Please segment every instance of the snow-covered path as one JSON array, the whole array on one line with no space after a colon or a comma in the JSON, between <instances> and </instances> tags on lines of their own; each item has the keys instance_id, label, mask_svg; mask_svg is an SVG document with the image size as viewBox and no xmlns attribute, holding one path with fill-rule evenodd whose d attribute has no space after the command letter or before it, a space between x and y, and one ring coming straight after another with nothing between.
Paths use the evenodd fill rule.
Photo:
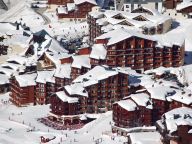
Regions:
<instances>
[{"instance_id":1,"label":"snow-covered path","mask_svg":"<svg viewBox=\"0 0 192 144\"><path fill-rule=\"evenodd\" d=\"M45 117L49 111L49 105L37 106L32 106L19 108L7 102L9 98L9 94L0 95L0 144L40 144L40 136L43 136L47 138L51 138L55 136L57 138L49 142L51 144L58 144L59 142L62 144L94 144L96 139L97 140L103 141L99 144L121 144L127 140L122 137L116 137L115 140L111 140L111 135L106 135L102 133L111 131L110 121L112 121L112 113L108 112L103 114L92 115L95 117L97 117L97 119L84 126L83 128L75 131L73 130L58 131L48 127L37 121L37 118Z\"/></svg>"},{"instance_id":2,"label":"snow-covered path","mask_svg":"<svg viewBox=\"0 0 192 144\"><path fill-rule=\"evenodd\" d=\"M24 0L20 0L20 2L19 0L17 4L16 4L10 9L8 11L2 15L0 15L0 22L5 22L8 18L12 17L19 12L23 11L21 10L24 9L25 5L26 5L26 1Z\"/></svg>"}]
</instances>

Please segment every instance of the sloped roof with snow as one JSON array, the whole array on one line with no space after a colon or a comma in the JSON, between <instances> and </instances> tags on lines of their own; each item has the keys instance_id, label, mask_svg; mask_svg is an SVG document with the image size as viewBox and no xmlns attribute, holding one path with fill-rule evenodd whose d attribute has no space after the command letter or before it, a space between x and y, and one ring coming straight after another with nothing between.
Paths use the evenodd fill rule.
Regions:
<instances>
[{"instance_id":1,"label":"sloped roof with snow","mask_svg":"<svg viewBox=\"0 0 192 144\"><path fill-rule=\"evenodd\" d=\"M0 85L8 84L9 82L9 77L3 74L0 74Z\"/></svg>"},{"instance_id":2,"label":"sloped roof with snow","mask_svg":"<svg viewBox=\"0 0 192 144\"><path fill-rule=\"evenodd\" d=\"M192 94L191 90L184 89L186 90L182 89L184 90L176 90L176 92L171 98L172 100L183 103L183 104L190 105L192 104Z\"/></svg>"},{"instance_id":3,"label":"sloped roof with snow","mask_svg":"<svg viewBox=\"0 0 192 144\"><path fill-rule=\"evenodd\" d=\"M85 87L88 86L98 83L100 80L105 79L107 78L118 74L118 71L114 70L110 70L102 66L97 66L95 67L89 71L87 73L76 78L73 82L77 82L75 83L79 82L83 83L83 84Z\"/></svg>"},{"instance_id":4,"label":"sloped roof with snow","mask_svg":"<svg viewBox=\"0 0 192 144\"><path fill-rule=\"evenodd\" d=\"M75 55L77 56L72 56L73 60L72 65L70 66L81 69L83 67L87 68L91 68L90 59L89 55Z\"/></svg>"},{"instance_id":5,"label":"sloped roof with snow","mask_svg":"<svg viewBox=\"0 0 192 144\"><path fill-rule=\"evenodd\" d=\"M135 111L137 107L137 106L132 100L128 99L129 100L122 100L115 103L117 104L124 109L128 111Z\"/></svg>"},{"instance_id":6,"label":"sloped roof with snow","mask_svg":"<svg viewBox=\"0 0 192 144\"><path fill-rule=\"evenodd\" d=\"M167 128L169 131L171 133L175 131L177 131L178 126L183 125L187 125L192 126L192 110L191 108L183 107L179 107L181 108L177 108L170 111L164 114L165 118L165 120Z\"/></svg>"},{"instance_id":7,"label":"sloped roof with snow","mask_svg":"<svg viewBox=\"0 0 192 144\"><path fill-rule=\"evenodd\" d=\"M35 73L31 74L27 74L19 75L15 76L15 78L18 83L20 87L35 86L36 84L35 80L37 76L37 74Z\"/></svg>"},{"instance_id":8,"label":"sloped roof with snow","mask_svg":"<svg viewBox=\"0 0 192 144\"><path fill-rule=\"evenodd\" d=\"M178 4L177 5L176 10L179 11L181 10L189 7L192 6L192 1L190 0L184 0L184 1Z\"/></svg>"},{"instance_id":9,"label":"sloped roof with snow","mask_svg":"<svg viewBox=\"0 0 192 144\"><path fill-rule=\"evenodd\" d=\"M150 97L153 99L155 99L164 101L171 100L168 98L177 92L174 90L176 89L170 88L170 86L157 86L159 87L155 87L147 88L147 90L150 94ZM169 92L171 95L169 96Z\"/></svg>"},{"instance_id":10,"label":"sloped roof with snow","mask_svg":"<svg viewBox=\"0 0 192 144\"><path fill-rule=\"evenodd\" d=\"M64 102L71 103L77 103L78 102L78 98L72 97L67 96L65 92L63 91L58 91L60 92L56 92L56 96L61 100Z\"/></svg>"},{"instance_id":11,"label":"sloped roof with snow","mask_svg":"<svg viewBox=\"0 0 192 144\"><path fill-rule=\"evenodd\" d=\"M90 58L99 59L105 60L104 59L106 58L107 52L107 51L104 45L102 44L94 44L92 47L92 52L91 50Z\"/></svg>"},{"instance_id":12,"label":"sloped roof with snow","mask_svg":"<svg viewBox=\"0 0 192 144\"><path fill-rule=\"evenodd\" d=\"M53 77L54 73L54 71L38 71L37 74L36 82L46 84L46 82L55 83L55 78Z\"/></svg>"},{"instance_id":13,"label":"sloped roof with snow","mask_svg":"<svg viewBox=\"0 0 192 144\"><path fill-rule=\"evenodd\" d=\"M152 102L149 95L145 93L139 93L135 94L131 94L130 97L133 101L137 103L137 105L145 107L149 109L152 109L153 108L152 103Z\"/></svg>"},{"instance_id":14,"label":"sloped roof with snow","mask_svg":"<svg viewBox=\"0 0 192 144\"><path fill-rule=\"evenodd\" d=\"M95 0L74 0L74 3L77 5L87 2L88 3L90 3L94 5L98 5L97 4Z\"/></svg>"},{"instance_id":15,"label":"sloped roof with snow","mask_svg":"<svg viewBox=\"0 0 192 144\"><path fill-rule=\"evenodd\" d=\"M73 84L65 86L64 87L65 91L66 90L69 95L78 95L88 97L88 93L85 89L83 85L83 83L73 83Z\"/></svg>"},{"instance_id":16,"label":"sloped roof with snow","mask_svg":"<svg viewBox=\"0 0 192 144\"><path fill-rule=\"evenodd\" d=\"M114 30L104 34L96 38L97 39L107 39L108 41L107 45L112 45L119 42L124 40L128 38L130 38L134 36L142 38L147 39L154 41L156 40L154 39L150 36L145 35L134 31L130 31L123 28L119 28L119 29Z\"/></svg>"},{"instance_id":17,"label":"sloped roof with snow","mask_svg":"<svg viewBox=\"0 0 192 144\"><path fill-rule=\"evenodd\" d=\"M71 64L64 64L60 65L56 68L54 76L60 78L70 78L71 70Z\"/></svg>"},{"instance_id":18,"label":"sloped roof with snow","mask_svg":"<svg viewBox=\"0 0 192 144\"><path fill-rule=\"evenodd\" d=\"M11 63L12 62L13 62L17 63L21 65L25 64L27 60L26 58L18 55L13 55L15 56L10 56L8 60L6 61Z\"/></svg>"}]
</instances>

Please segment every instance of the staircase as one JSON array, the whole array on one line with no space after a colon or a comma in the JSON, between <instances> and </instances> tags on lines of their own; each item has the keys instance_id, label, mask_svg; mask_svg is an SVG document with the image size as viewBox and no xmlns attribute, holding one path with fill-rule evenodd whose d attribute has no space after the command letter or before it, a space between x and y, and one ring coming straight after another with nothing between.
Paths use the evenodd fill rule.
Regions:
<instances>
[{"instance_id":1,"label":"staircase","mask_svg":"<svg viewBox=\"0 0 192 144\"><path fill-rule=\"evenodd\" d=\"M4 1L2 0L0 0L0 9L3 9L8 10L8 8Z\"/></svg>"}]
</instances>

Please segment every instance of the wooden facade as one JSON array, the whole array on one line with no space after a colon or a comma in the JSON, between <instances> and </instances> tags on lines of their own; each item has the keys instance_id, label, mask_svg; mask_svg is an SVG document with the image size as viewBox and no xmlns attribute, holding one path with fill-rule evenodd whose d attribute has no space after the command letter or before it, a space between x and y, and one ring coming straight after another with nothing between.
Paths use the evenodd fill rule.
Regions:
<instances>
[{"instance_id":1,"label":"wooden facade","mask_svg":"<svg viewBox=\"0 0 192 144\"><path fill-rule=\"evenodd\" d=\"M59 13L57 9L57 15L59 19L65 18L75 20L75 21L78 20L84 19L86 18L88 13L91 12L92 8L95 6L97 6L93 4L85 1L84 3L79 3L81 4L76 5L77 8L73 10L70 11L66 10L66 13Z\"/></svg>"},{"instance_id":2,"label":"wooden facade","mask_svg":"<svg viewBox=\"0 0 192 144\"><path fill-rule=\"evenodd\" d=\"M54 94L55 91L56 93L55 84L56 83L52 83L48 82L47 83L43 84L45 83L37 83L36 86L36 90L35 103L41 105L45 104L49 104L50 102L50 98L52 94Z\"/></svg>"},{"instance_id":3,"label":"wooden facade","mask_svg":"<svg viewBox=\"0 0 192 144\"><path fill-rule=\"evenodd\" d=\"M145 125L146 126L151 126L152 124L152 109L149 109L143 106L141 106L137 105L136 109L132 111L127 110L119 105L118 103L114 103L113 106L113 115L114 126L121 128L126 128L141 127ZM112 127L112 131L115 132L117 132L118 129L114 128L114 130Z\"/></svg>"},{"instance_id":4,"label":"wooden facade","mask_svg":"<svg viewBox=\"0 0 192 144\"><path fill-rule=\"evenodd\" d=\"M15 78L14 77L10 79L11 89L10 97L10 101L17 106L24 106L30 104L34 104L35 102L35 86L31 85L32 86L21 87Z\"/></svg>"},{"instance_id":5,"label":"wooden facade","mask_svg":"<svg viewBox=\"0 0 192 144\"><path fill-rule=\"evenodd\" d=\"M165 144L191 144L192 142L192 134L187 132L190 132L188 131L192 129L192 126L186 124L182 125L178 125L177 128L178 129L171 134L169 132L166 128L165 124L164 123L161 125L165 126L164 128L157 123L156 125L157 129L160 133L162 137L162 142Z\"/></svg>"},{"instance_id":6,"label":"wooden facade","mask_svg":"<svg viewBox=\"0 0 192 144\"><path fill-rule=\"evenodd\" d=\"M122 98L128 94L128 76L125 74L120 73L118 74L110 77L106 79L101 80L96 84L94 84L90 86L85 87L85 91L89 92L88 93L88 97L85 97L77 94L75 95L70 95L64 88L65 93L70 97L75 97L79 99L78 104L74 104L74 105L66 103L66 107L68 107L68 104L75 108L71 108L69 112L68 109L60 108L59 110L58 108L54 109L55 107L59 107L60 103L61 101L56 97L51 100L51 111L56 115L58 115L58 113L65 115L74 115L88 113L100 113L108 111L112 109L112 104L117 101L121 100Z\"/></svg>"},{"instance_id":7,"label":"wooden facade","mask_svg":"<svg viewBox=\"0 0 192 144\"><path fill-rule=\"evenodd\" d=\"M68 3L73 3L75 1L73 0L48 0L48 4L53 4L60 5L64 5Z\"/></svg>"},{"instance_id":8,"label":"wooden facade","mask_svg":"<svg viewBox=\"0 0 192 144\"><path fill-rule=\"evenodd\" d=\"M108 65L112 67L119 67L117 66L124 67L130 67L135 70L147 70L160 67L162 66L167 67L178 67L183 65L184 63L184 46L178 46L174 45L173 47L165 47L161 48L155 47L156 42L154 41L132 36L132 37L114 44L109 46L106 46L107 54L106 59L104 60L95 59L91 58L91 65L95 66L96 65L104 64ZM100 43L105 45L108 44L104 41L106 40L97 39L95 43Z\"/></svg>"},{"instance_id":9,"label":"wooden facade","mask_svg":"<svg viewBox=\"0 0 192 144\"><path fill-rule=\"evenodd\" d=\"M85 47L77 50L77 55L89 55L91 51L89 47Z\"/></svg>"},{"instance_id":10,"label":"wooden facade","mask_svg":"<svg viewBox=\"0 0 192 144\"><path fill-rule=\"evenodd\" d=\"M165 0L164 3L164 7L167 9L175 9L178 3L180 3L184 0Z\"/></svg>"},{"instance_id":11,"label":"wooden facade","mask_svg":"<svg viewBox=\"0 0 192 144\"><path fill-rule=\"evenodd\" d=\"M191 14L192 10L192 6L189 5L189 6L182 9L177 12L179 12L183 14Z\"/></svg>"}]
</instances>

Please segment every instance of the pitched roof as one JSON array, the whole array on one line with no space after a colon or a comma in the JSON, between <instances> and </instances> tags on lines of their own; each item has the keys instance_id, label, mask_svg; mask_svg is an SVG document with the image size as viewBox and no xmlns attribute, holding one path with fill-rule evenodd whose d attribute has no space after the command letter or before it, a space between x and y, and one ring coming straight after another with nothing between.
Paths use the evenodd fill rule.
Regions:
<instances>
[{"instance_id":1,"label":"pitched roof","mask_svg":"<svg viewBox=\"0 0 192 144\"><path fill-rule=\"evenodd\" d=\"M90 3L94 5L98 5L97 4L95 0L74 0L74 3L77 5L87 2L88 3Z\"/></svg>"},{"instance_id":2,"label":"pitched roof","mask_svg":"<svg viewBox=\"0 0 192 144\"><path fill-rule=\"evenodd\" d=\"M20 87L35 86L36 84L35 80L37 76L37 74L35 73L31 74L27 74L15 76L16 81L19 83Z\"/></svg>"}]
</instances>

